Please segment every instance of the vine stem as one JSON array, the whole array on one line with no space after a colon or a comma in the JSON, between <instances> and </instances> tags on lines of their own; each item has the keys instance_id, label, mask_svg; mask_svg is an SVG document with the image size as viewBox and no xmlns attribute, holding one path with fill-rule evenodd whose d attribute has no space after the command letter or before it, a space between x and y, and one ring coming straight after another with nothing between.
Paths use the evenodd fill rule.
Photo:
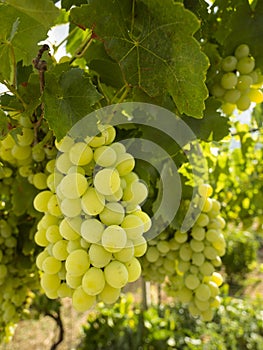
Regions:
<instances>
[{"instance_id":1,"label":"vine stem","mask_svg":"<svg viewBox=\"0 0 263 350\"><path fill-rule=\"evenodd\" d=\"M89 35L87 37L81 44L76 51L74 55L69 62L71 65L77 58L81 58L85 53L89 47L92 43L94 39L92 36L92 31L90 31Z\"/></svg>"}]
</instances>

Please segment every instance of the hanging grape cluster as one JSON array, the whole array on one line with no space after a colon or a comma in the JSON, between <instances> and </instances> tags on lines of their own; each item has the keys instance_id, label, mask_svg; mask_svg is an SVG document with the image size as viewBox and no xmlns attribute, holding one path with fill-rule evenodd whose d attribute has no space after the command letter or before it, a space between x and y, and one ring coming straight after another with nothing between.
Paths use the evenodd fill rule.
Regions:
<instances>
[{"instance_id":1,"label":"hanging grape cluster","mask_svg":"<svg viewBox=\"0 0 263 350\"><path fill-rule=\"evenodd\" d=\"M188 304L190 313L194 316L201 316L203 320L210 321L213 317L214 309L220 305L219 288L223 281L222 277L216 270L221 264L221 257L225 252L225 240L222 231L225 224L224 220L220 215L220 203L211 197L212 193L212 187L206 184L203 184L198 187L198 194L193 201L193 206L202 209L200 214L189 231L185 232L178 230L174 232L170 227L155 239L149 242L149 246L145 255L142 259L143 270L143 274L147 280L155 280L160 283L165 282L167 293L175 297L182 302Z\"/></svg>"},{"instance_id":2,"label":"hanging grape cluster","mask_svg":"<svg viewBox=\"0 0 263 350\"><path fill-rule=\"evenodd\" d=\"M231 114L236 107L240 111L244 111L248 109L252 102L257 103L261 103L263 100L262 85L263 81L262 76L259 70L255 68L256 61L250 53L249 45L243 44L237 47L233 55L228 56L222 59L221 66L221 72L219 72L216 83L212 86L211 91L212 95L222 100L222 110L227 114Z\"/></svg>"},{"instance_id":3,"label":"hanging grape cluster","mask_svg":"<svg viewBox=\"0 0 263 350\"><path fill-rule=\"evenodd\" d=\"M49 298L66 297L72 297L73 305L77 311L84 311L90 308L98 299L106 303L113 303L118 299L121 290L127 283L137 280L141 274L141 266L138 258L145 253L147 245L143 235L151 226L151 221L148 215L140 209L140 204L146 199L148 192L147 188L139 179L133 169L135 165L135 161L132 155L126 152L125 146L118 142L114 142L116 130L111 126L100 126L101 135L90 137L74 139L67 135L61 142L56 142L59 154L47 179L48 189L40 192L34 199L34 208L45 214L38 224L35 241L44 248L37 258L37 266L42 271L41 280L41 286Z\"/></svg>"}]
</instances>

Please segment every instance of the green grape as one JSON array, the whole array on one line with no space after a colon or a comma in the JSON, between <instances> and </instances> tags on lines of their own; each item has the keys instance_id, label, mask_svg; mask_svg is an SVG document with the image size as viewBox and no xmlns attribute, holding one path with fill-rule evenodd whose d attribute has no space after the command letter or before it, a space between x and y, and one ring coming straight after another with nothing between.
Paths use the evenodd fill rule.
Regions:
<instances>
[{"instance_id":1,"label":"green grape","mask_svg":"<svg viewBox=\"0 0 263 350\"><path fill-rule=\"evenodd\" d=\"M114 224L118 225L122 223L123 219L124 219L125 211L123 207L120 203L113 202L111 203L107 203L104 208L102 212L99 215L99 217L102 223L109 226L110 225L114 225Z\"/></svg>"},{"instance_id":2,"label":"green grape","mask_svg":"<svg viewBox=\"0 0 263 350\"><path fill-rule=\"evenodd\" d=\"M201 273L205 276L210 276L214 271L215 270L213 265L210 262L206 261L199 267Z\"/></svg>"},{"instance_id":3,"label":"green grape","mask_svg":"<svg viewBox=\"0 0 263 350\"><path fill-rule=\"evenodd\" d=\"M183 232L185 233L178 231L177 230L174 236L175 241L181 244L187 241L188 237L187 233Z\"/></svg>"},{"instance_id":4,"label":"green grape","mask_svg":"<svg viewBox=\"0 0 263 350\"><path fill-rule=\"evenodd\" d=\"M249 74L250 73L254 70L255 66L255 61L253 57L243 57L239 59L237 63L237 69L241 75L245 74Z\"/></svg>"},{"instance_id":5,"label":"green grape","mask_svg":"<svg viewBox=\"0 0 263 350\"><path fill-rule=\"evenodd\" d=\"M263 101L263 93L262 91L257 89L251 88L250 90L249 88L248 95L249 99L253 102L258 103L262 103Z\"/></svg>"},{"instance_id":6,"label":"green grape","mask_svg":"<svg viewBox=\"0 0 263 350\"><path fill-rule=\"evenodd\" d=\"M64 138L59 141L55 140L55 145L58 150L62 152L69 152L73 145L74 145L74 141L70 136L66 135Z\"/></svg>"},{"instance_id":7,"label":"green grape","mask_svg":"<svg viewBox=\"0 0 263 350\"><path fill-rule=\"evenodd\" d=\"M232 89L237 85L238 79L237 75L236 74L232 72L224 73L221 79L221 85L224 89L228 90Z\"/></svg>"},{"instance_id":8,"label":"green grape","mask_svg":"<svg viewBox=\"0 0 263 350\"><path fill-rule=\"evenodd\" d=\"M83 275L82 282L82 287L85 293L89 295L97 295L103 291L105 284L105 280L103 271L100 268L92 267L87 270L87 272Z\"/></svg>"},{"instance_id":9,"label":"green grape","mask_svg":"<svg viewBox=\"0 0 263 350\"><path fill-rule=\"evenodd\" d=\"M198 191L199 195L206 198L211 196L213 192L213 190L212 186L208 184L203 183L198 186Z\"/></svg>"},{"instance_id":10,"label":"green grape","mask_svg":"<svg viewBox=\"0 0 263 350\"><path fill-rule=\"evenodd\" d=\"M110 125L98 125L98 129L99 129L102 135L105 139L105 145L107 145L111 144L114 140L116 135L116 131L114 127Z\"/></svg>"},{"instance_id":11,"label":"green grape","mask_svg":"<svg viewBox=\"0 0 263 350\"><path fill-rule=\"evenodd\" d=\"M169 242L165 241L159 241L157 244L157 249L158 249L160 253L165 254L169 252L170 248Z\"/></svg>"},{"instance_id":12,"label":"green grape","mask_svg":"<svg viewBox=\"0 0 263 350\"><path fill-rule=\"evenodd\" d=\"M192 254L192 250L189 244L190 243L184 243L181 247L179 251L179 255L180 259L186 262L191 260Z\"/></svg>"},{"instance_id":13,"label":"green grape","mask_svg":"<svg viewBox=\"0 0 263 350\"><path fill-rule=\"evenodd\" d=\"M197 241L199 240L192 239L190 242L190 246L192 251L198 253L202 252L204 249L204 243L201 241Z\"/></svg>"},{"instance_id":14,"label":"green grape","mask_svg":"<svg viewBox=\"0 0 263 350\"><path fill-rule=\"evenodd\" d=\"M192 263L197 266L201 266L204 262L205 261L205 257L204 257L203 253L199 252L193 252L192 257Z\"/></svg>"},{"instance_id":15,"label":"green grape","mask_svg":"<svg viewBox=\"0 0 263 350\"><path fill-rule=\"evenodd\" d=\"M236 104L237 108L241 111L245 111L246 110L250 107L251 101L247 94L242 94L240 98L237 100Z\"/></svg>"},{"instance_id":16,"label":"green grape","mask_svg":"<svg viewBox=\"0 0 263 350\"><path fill-rule=\"evenodd\" d=\"M76 276L71 274L67 272L66 273L66 282L69 287L73 289L76 289L81 286L82 280L82 275L80 276Z\"/></svg>"},{"instance_id":17,"label":"green grape","mask_svg":"<svg viewBox=\"0 0 263 350\"><path fill-rule=\"evenodd\" d=\"M37 173L33 175L33 184L37 189L42 190L47 188L47 175L43 173Z\"/></svg>"},{"instance_id":18,"label":"green grape","mask_svg":"<svg viewBox=\"0 0 263 350\"><path fill-rule=\"evenodd\" d=\"M121 227L117 225L112 225L110 226L109 226L104 230L101 238L101 242L104 248L108 251L114 253L119 251L125 247L127 240L127 236L125 230Z\"/></svg>"},{"instance_id":19,"label":"green grape","mask_svg":"<svg viewBox=\"0 0 263 350\"><path fill-rule=\"evenodd\" d=\"M222 60L221 65L222 69L226 72L230 72L235 70L236 68L237 62L237 58L234 56L228 56L226 57Z\"/></svg>"},{"instance_id":20,"label":"green grape","mask_svg":"<svg viewBox=\"0 0 263 350\"><path fill-rule=\"evenodd\" d=\"M56 160L56 168L59 172L63 174L67 174L69 170L72 166L73 165L69 157L69 153L63 153L59 155Z\"/></svg>"},{"instance_id":21,"label":"green grape","mask_svg":"<svg viewBox=\"0 0 263 350\"><path fill-rule=\"evenodd\" d=\"M122 263L116 260L109 262L109 264L104 268L105 279L108 284L114 288L121 288L125 286L128 282L129 274L128 276L128 271L125 265L125 264Z\"/></svg>"},{"instance_id":22,"label":"green grape","mask_svg":"<svg viewBox=\"0 0 263 350\"><path fill-rule=\"evenodd\" d=\"M46 190L39 193L38 193L34 199L33 204L35 209L40 212L46 212L48 211L48 207L47 207L49 199L53 196L53 193L50 191Z\"/></svg>"},{"instance_id":23,"label":"green grape","mask_svg":"<svg viewBox=\"0 0 263 350\"><path fill-rule=\"evenodd\" d=\"M131 240L127 240L125 247L119 251L115 253L114 254L115 259L116 259L122 262L126 263L130 261L134 256L134 246Z\"/></svg>"},{"instance_id":24,"label":"green grape","mask_svg":"<svg viewBox=\"0 0 263 350\"><path fill-rule=\"evenodd\" d=\"M159 258L160 254L157 248L153 246L151 247L149 247L146 253L146 259L151 263L152 263L156 262Z\"/></svg>"},{"instance_id":25,"label":"green grape","mask_svg":"<svg viewBox=\"0 0 263 350\"><path fill-rule=\"evenodd\" d=\"M208 309L204 311L201 314L201 319L206 322L208 322L212 321L212 320L214 316L214 311L210 309Z\"/></svg>"},{"instance_id":26,"label":"green grape","mask_svg":"<svg viewBox=\"0 0 263 350\"><path fill-rule=\"evenodd\" d=\"M8 271L6 266L2 264L0 264L0 279L2 279L7 276Z\"/></svg>"},{"instance_id":27,"label":"green grape","mask_svg":"<svg viewBox=\"0 0 263 350\"><path fill-rule=\"evenodd\" d=\"M94 267L101 268L106 267L104 266L108 265L112 258L112 253L109 252L103 248L103 246L96 244L91 244L89 251L90 262Z\"/></svg>"},{"instance_id":28,"label":"green grape","mask_svg":"<svg viewBox=\"0 0 263 350\"><path fill-rule=\"evenodd\" d=\"M41 162L45 160L46 155L44 149L38 144L32 148L32 159L36 162ZM31 152L31 147L30 149L30 154Z\"/></svg>"},{"instance_id":29,"label":"green grape","mask_svg":"<svg viewBox=\"0 0 263 350\"><path fill-rule=\"evenodd\" d=\"M189 289L185 287L183 287L183 288L179 290L176 292L176 296L179 300L180 302L184 303L188 303L192 300L193 296L192 290Z\"/></svg>"},{"instance_id":30,"label":"green grape","mask_svg":"<svg viewBox=\"0 0 263 350\"><path fill-rule=\"evenodd\" d=\"M208 229L206 233L206 238L209 242L213 243L212 242L218 239L220 232L218 230L212 229Z\"/></svg>"},{"instance_id":31,"label":"green grape","mask_svg":"<svg viewBox=\"0 0 263 350\"><path fill-rule=\"evenodd\" d=\"M233 104L229 103L223 103L221 107L223 113L227 115L231 115L235 109L237 107Z\"/></svg>"},{"instance_id":32,"label":"green grape","mask_svg":"<svg viewBox=\"0 0 263 350\"><path fill-rule=\"evenodd\" d=\"M97 136L89 137L89 136L85 138L85 142L91 147L98 148L96 147L100 147L104 145L105 145L105 135L100 135L102 136Z\"/></svg>"},{"instance_id":33,"label":"green grape","mask_svg":"<svg viewBox=\"0 0 263 350\"><path fill-rule=\"evenodd\" d=\"M60 240L63 237L60 234L59 230L59 226L57 225L52 225L48 227L46 231L46 236L47 240L51 243L54 243Z\"/></svg>"},{"instance_id":34,"label":"green grape","mask_svg":"<svg viewBox=\"0 0 263 350\"><path fill-rule=\"evenodd\" d=\"M105 168L97 172L94 178L94 183L95 189L99 192L104 195L111 195L118 191L118 190L120 186L120 178L119 174L117 170L113 168Z\"/></svg>"},{"instance_id":35,"label":"green grape","mask_svg":"<svg viewBox=\"0 0 263 350\"><path fill-rule=\"evenodd\" d=\"M200 241L202 241L205 237L206 232L204 228L200 226L196 225L195 224L191 231L191 234L194 239Z\"/></svg>"},{"instance_id":36,"label":"green grape","mask_svg":"<svg viewBox=\"0 0 263 350\"><path fill-rule=\"evenodd\" d=\"M77 218L65 218L60 222L59 227L59 232L62 237L67 240L75 240L79 238L80 236L80 229L82 221L81 218L75 217Z\"/></svg>"},{"instance_id":37,"label":"green grape","mask_svg":"<svg viewBox=\"0 0 263 350\"><path fill-rule=\"evenodd\" d=\"M67 248L68 253L70 253L74 251L79 249L83 249L82 245L81 244L81 239L76 239L68 241ZM84 250L86 250L85 248Z\"/></svg>"},{"instance_id":38,"label":"green grape","mask_svg":"<svg viewBox=\"0 0 263 350\"><path fill-rule=\"evenodd\" d=\"M128 238L133 240L138 238L143 235L144 229L144 224L142 220L136 215L131 214L126 216L125 217L121 224L121 226L126 232Z\"/></svg>"},{"instance_id":39,"label":"green grape","mask_svg":"<svg viewBox=\"0 0 263 350\"><path fill-rule=\"evenodd\" d=\"M201 213L198 217L195 224L200 226L203 227L207 226L209 222L209 218L207 214L203 213Z\"/></svg>"},{"instance_id":40,"label":"green grape","mask_svg":"<svg viewBox=\"0 0 263 350\"><path fill-rule=\"evenodd\" d=\"M73 251L72 251L68 256L65 264L67 272L75 276L80 276L84 274L88 269L90 265L90 262L88 253L82 249L78 249Z\"/></svg>"},{"instance_id":41,"label":"green grape","mask_svg":"<svg viewBox=\"0 0 263 350\"><path fill-rule=\"evenodd\" d=\"M131 154L127 153L123 153L118 155L117 160L115 166L118 171L118 174L119 172L120 176L124 176L131 172L133 169L135 165L135 161L133 156Z\"/></svg>"},{"instance_id":42,"label":"green grape","mask_svg":"<svg viewBox=\"0 0 263 350\"><path fill-rule=\"evenodd\" d=\"M88 184L85 177L81 174L77 173L70 173L72 174L67 174L61 181L60 185L60 189L62 193L66 198L73 199L81 197L86 191L88 187Z\"/></svg>"},{"instance_id":43,"label":"green grape","mask_svg":"<svg viewBox=\"0 0 263 350\"><path fill-rule=\"evenodd\" d=\"M147 243L144 237L142 236L138 238L134 240L133 239L134 251L134 256L137 257L141 257L146 253L147 247Z\"/></svg>"},{"instance_id":44,"label":"green grape","mask_svg":"<svg viewBox=\"0 0 263 350\"><path fill-rule=\"evenodd\" d=\"M210 290L211 296L214 297L218 296L219 293L219 289L218 285L214 282L213 281L209 281L207 284Z\"/></svg>"},{"instance_id":45,"label":"green grape","mask_svg":"<svg viewBox=\"0 0 263 350\"><path fill-rule=\"evenodd\" d=\"M240 97L241 96L241 92L237 89L233 89L231 90L227 90L223 97L224 101L232 104L236 103L237 101Z\"/></svg>"},{"instance_id":46,"label":"green grape","mask_svg":"<svg viewBox=\"0 0 263 350\"><path fill-rule=\"evenodd\" d=\"M89 295L86 293L85 292L81 286L80 286L76 289L75 289L72 295L72 304L75 309L76 310L80 312L84 312L88 310L92 307L96 300L96 296L90 295Z\"/></svg>"},{"instance_id":47,"label":"green grape","mask_svg":"<svg viewBox=\"0 0 263 350\"><path fill-rule=\"evenodd\" d=\"M58 288L57 293L58 297L61 298L72 297L73 293L73 289L69 287L66 283L61 283L60 287Z\"/></svg>"},{"instance_id":48,"label":"green grape","mask_svg":"<svg viewBox=\"0 0 263 350\"><path fill-rule=\"evenodd\" d=\"M192 274L188 274L187 276L186 274L185 281L184 280L185 284L185 285L188 289L193 290L194 290L199 286L200 282L199 278L196 275Z\"/></svg>"},{"instance_id":49,"label":"green grape","mask_svg":"<svg viewBox=\"0 0 263 350\"><path fill-rule=\"evenodd\" d=\"M249 46L245 44L242 44L238 46L235 50L235 56L238 60L249 55L250 52L249 47Z\"/></svg>"},{"instance_id":50,"label":"green grape","mask_svg":"<svg viewBox=\"0 0 263 350\"><path fill-rule=\"evenodd\" d=\"M208 301L210 299L211 295L211 291L208 285L203 283L202 283L196 288L195 293L195 295L198 300L203 301Z\"/></svg>"},{"instance_id":51,"label":"green grape","mask_svg":"<svg viewBox=\"0 0 263 350\"><path fill-rule=\"evenodd\" d=\"M61 268L61 261L55 258L56 257L49 256L43 261L42 266L43 271L48 274L57 274Z\"/></svg>"},{"instance_id":52,"label":"green grape","mask_svg":"<svg viewBox=\"0 0 263 350\"><path fill-rule=\"evenodd\" d=\"M141 210L137 210L133 212L132 213L132 214L137 216L143 221L144 225L144 232L146 232L151 228L152 224L151 220L148 214L144 212Z\"/></svg>"},{"instance_id":53,"label":"green grape","mask_svg":"<svg viewBox=\"0 0 263 350\"><path fill-rule=\"evenodd\" d=\"M147 198L148 194L148 190L145 184L139 181L135 181L137 182L132 182L128 187L124 189L123 200L126 201L131 202L136 204L140 204Z\"/></svg>"},{"instance_id":54,"label":"green grape","mask_svg":"<svg viewBox=\"0 0 263 350\"><path fill-rule=\"evenodd\" d=\"M22 135L17 135L18 144L21 146L30 146L34 140L34 130L30 128L22 128Z\"/></svg>"},{"instance_id":55,"label":"green grape","mask_svg":"<svg viewBox=\"0 0 263 350\"><path fill-rule=\"evenodd\" d=\"M59 241L55 242L52 248L52 254L57 260L62 261L66 260L69 254L67 250L67 246L68 242L65 240L57 240Z\"/></svg>"},{"instance_id":56,"label":"green grape","mask_svg":"<svg viewBox=\"0 0 263 350\"><path fill-rule=\"evenodd\" d=\"M88 219L84 221L83 221L81 225L81 236L88 242L92 243L96 243L100 241L102 237L103 232L105 228L103 224L100 221L96 219Z\"/></svg>"},{"instance_id":57,"label":"green grape","mask_svg":"<svg viewBox=\"0 0 263 350\"><path fill-rule=\"evenodd\" d=\"M206 246L203 251L205 257L210 260L216 259L217 255L217 253L216 249L211 246Z\"/></svg>"},{"instance_id":58,"label":"green grape","mask_svg":"<svg viewBox=\"0 0 263 350\"><path fill-rule=\"evenodd\" d=\"M41 286L45 292L53 291L57 291L60 285L60 279L57 274L53 274L43 273L41 277L41 282L40 280Z\"/></svg>"},{"instance_id":59,"label":"green grape","mask_svg":"<svg viewBox=\"0 0 263 350\"><path fill-rule=\"evenodd\" d=\"M133 282L137 280L140 276L141 274L141 265L139 261L139 260L134 257L130 260L131 261L125 263L126 269L127 267L128 275L128 282Z\"/></svg>"},{"instance_id":60,"label":"green grape","mask_svg":"<svg viewBox=\"0 0 263 350\"><path fill-rule=\"evenodd\" d=\"M108 284L106 282L104 288L102 291L99 295L100 300L104 303L107 304L111 304L115 303L118 299L120 295L121 289L119 288L114 288Z\"/></svg>"},{"instance_id":61,"label":"green grape","mask_svg":"<svg viewBox=\"0 0 263 350\"><path fill-rule=\"evenodd\" d=\"M105 197L96 190L95 188L89 187L86 192L83 196L81 200L81 202L82 208L85 213L89 215L96 215L100 214L103 210L105 206Z\"/></svg>"},{"instance_id":62,"label":"green grape","mask_svg":"<svg viewBox=\"0 0 263 350\"><path fill-rule=\"evenodd\" d=\"M61 208L59 204L57 196L54 194L53 194L48 201L47 208L48 208L48 212L52 215L56 217L60 217L62 213L61 210Z\"/></svg>"},{"instance_id":63,"label":"green grape","mask_svg":"<svg viewBox=\"0 0 263 350\"><path fill-rule=\"evenodd\" d=\"M60 204L60 209L64 216L71 217L75 217L80 215L82 211L81 201L80 198L68 199L70 198L64 198Z\"/></svg>"},{"instance_id":64,"label":"green grape","mask_svg":"<svg viewBox=\"0 0 263 350\"><path fill-rule=\"evenodd\" d=\"M115 142L111 144L110 147L116 152L117 156L122 154L123 153L127 152L126 151L126 150L125 146L122 143L118 142Z\"/></svg>"},{"instance_id":65,"label":"green grape","mask_svg":"<svg viewBox=\"0 0 263 350\"><path fill-rule=\"evenodd\" d=\"M72 163L72 164L81 166L89 164L92 161L93 157L93 152L91 148L84 142L76 142L70 149L69 154L69 158Z\"/></svg>"},{"instance_id":66,"label":"green grape","mask_svg":"<svg viewBox=\"0 0 263 350\"><path fill-rule=\"evenodd\" d=\"M94 159L97 165L104 167L109 167L113 165L116 162L117 158L116 152L111 147L107 146L101 146L103 147L96 148L96 150L94 152Z\"/></svg>"},{"instance_id":67,"label":"green grape","mask_svg":"<svg viewBox=\"0 0 263 350\"><path fill-rule=\"evenodd\" d=\"M194 300L195 303L198 309L202 312L203 312L209 309L209 301L205 300L207 301L202 301L195 297Z\"/></svg>"},{"instance_id":68,"label":"green grape","mask_svg":"<svg viewBox=\"0 0 263 350\"><path fill-rule=\"evenodd\" d=\"M46 237L46 230L44 229L38 229L36 233L35 234L34 239L37 244L42 247L45 247L49 245L49 242Z\"/></svg>"},{"instance_id":69,"label":"green grape","mask_svg":"<svg viewBox=\"0 0 263 350\"><path fill-rule=\"evenodd\" d=\"M253 80L251 76L249 75L240 75L238 78L238 82L236 88L241 91L245 91L253 84Z\"/></svg>"}]
</instances>

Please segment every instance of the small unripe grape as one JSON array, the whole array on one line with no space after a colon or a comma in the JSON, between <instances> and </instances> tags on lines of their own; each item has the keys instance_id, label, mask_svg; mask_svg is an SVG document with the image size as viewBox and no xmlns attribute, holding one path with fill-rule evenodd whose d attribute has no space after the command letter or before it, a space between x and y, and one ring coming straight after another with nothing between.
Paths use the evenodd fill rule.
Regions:
<instances>
[{"instance_id":1,"label":"small unripe grape","mask_svg":"<svg viewBox=\"0 0 263 350\"><path fill-rule=\"evenodd\" d=\"M241 97L237 100L236 104L237 108L241 111L243 111L247 110L250 106L251 102L250 98L246 95L241 95Z\"/></svg>"},{"instance_id":2,"label":"small unripe grape","mask_svg":"<svg viewBox=\"0 0 263 350\"><path fill-rule=\"evenodd\" d=\"M252 102L259 103L263 102L263 94L261 90L251 88L248 93L248 96Z\"/></svg>"},{"instance_id":3,"label":"small unripe grape","mask_svg":"<svg viewBox=\"0 0 263 350\"><path fill-rule=\"evenodd\" d=\"M212 86L211 91L212 95L218 98L223 97L223 94L224 96L226 90L219 84L216 84Z\"/></svg>"},{"instance_id":4,"label":"small unripe grape","mask_svg":"<svg viewBox=\"0 0 263 350\"><path fill-rule=\"evenodd\" d=\"M238 78L237 88L238 90L242 90L242 91L247 89L253 84L253 80L251 76L249 75L240 75Z\"/></svg>"},{"instance_id":5,"label":"small unripe grape","mask_svg":"<svg viewBox=\"0 0 263 350\"><path fill-rule=\"evenodd\" d=\"M235 104L227 103L223 103L221 107L223 113L227 115L231 115L235 109L236 108Z\"/></svg>"},{"instance_id":6,"label":"small unripe grape","mask_svg":"<svg viewBox=\"0 0 263 350\"><path fill-rule=\"evenodd\" d=\"M236 86L238 79L238 78L235 73L231 72L228 72L223 75L221 79L221 86L225 89L230 90L228 89L232 89Z\"/></svg>"},{"instance_id":7,"label":"small unripe grape","mask_svg":"<svg viewBox=\"0 0 263 350\"><path fill-rule=\"evenodd\" d=\"M222 69L226 72L230 72L235 70L236 68L237 62L237 58L234 56L229 56L225 57L222 61L221 65Z\"/></svg>"},{"instance_id":8,"label":"small unripe grape","mask_svg":"<svg viewBox=\"0 0 263 350\"><path fill-rule=\"evenodd\" d=\"M240 59L237 64L237 69L240 73L241 74L248 74L252 72L255 66L255 61L253 57L244 57Z\"/></svg>"},{"instance_id":9,"label":"small unripe grape","mask_svg":"<svg viewBox=\"0 0 263 350\"><path fill-rule=\"evenodd\" d=\"M236 89L231 89L233 90L227 90L225 94L224 95L224 100L229 103L233 104L237 102L236 101L240 98L241 94L241 92L240 91Z\"/></svg>"},{"instance_id":10,"label":"small unripe grape","mask_svg":"<svg viewBox=\"0 0 263 350\"><path fill-rule=\"evenodd\" d=\"M238 46L235 51L235 56L238 60L249 55L249 46L245 44L242 44Z\"/></svg>"}]
</instances>

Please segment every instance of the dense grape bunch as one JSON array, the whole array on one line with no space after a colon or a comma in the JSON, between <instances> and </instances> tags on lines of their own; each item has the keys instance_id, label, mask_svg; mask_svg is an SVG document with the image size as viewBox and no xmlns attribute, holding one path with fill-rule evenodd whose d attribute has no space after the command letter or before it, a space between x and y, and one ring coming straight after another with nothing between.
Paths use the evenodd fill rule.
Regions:
<instances>
[{"instance_id":1,"label":"dense grape bunch","mask_svg":"<svg viewBox=\"0 0 263 350\"><path fill-rule=\"evenodd\" d=\"M19 243L19 237L21 234L21 222L23 222L23 217L19 217L11 212L12 206L12 193L14 181L16 181L15 174L11 167L7 165L0 167L0 221L0 311L0 342L3 338L8 341L13 335L13 325L20 320L25 311L30 307L31 291L35 287L38 282L38 277L33 262L33 257L22 250L21 237ZM26 230L24 225L23 230Z\"/></svg>"},{"instance_id":2,"label":"dense grape bunch","mask_svg":"<svg viewBox=\"0 0 263 350\"><path fill-rule=\"evenodd\" d=\"M244 111L248 109L253 101L255 103L260 103L263 101L262 84L263 83L262 76L259 70L255 68L255 60L250 53L249 45L243 44L238 46L233 54L222 59L221 66L221 72L219 72L216 83L211 88L212 95L222 100L222 110L227 114L231 114L236 107L240 111Z\"/></svg>"},{"instance_id":3,"label":"dense grape bunch","mask_svg":"<svg viewBox=\"0 0 263 350\"><path fill-rule=\"evenodd\" d=\"M190 313L194 316L200 316L204 320L212 320L214 309L220 305L219 288L223 280L221 276L216 270L221 264L221 257L225 252L225 240L222 231L225 224L224 220L220 215L220 203L216 200L210 197L212 194L212 189L210 185L203 184L198 187L198 194L192 203L193 207L199 207L201 211L194 224L188 232L174 231L169 229L164 232L156 239L149 242L149 246L144 257L142 257L143 273L146 279L152 280L154 275L157 282L165 282L167 293L172 295L182 302L188 304Z\"/></svg>"},{"instance_id":4,"label":"dense grape bunch","mask_svg":"<svg viewBox=\"0 0 263 350\"><path fill-rule=\"evenodd\" d=\"M143 235L151 226L151 221L148 215L142 211L140 205L147 197L147 188L139 179L133 170L135 163L133 156L127 152L122 143L114 142L115 130L112 126L100 126L101 132L98 136L74 139L67 135L61 142L56 142L59 154L56 160L49 167L50 172L47 178L48 188L42 191L35 197L34 203L35 209L45 214L38 224L34 241L44 249L37 258L37 266L42 271L41 280L41 286L49 298L66 297L72 297L73 305L77 311L84 311L90 308L98 299L106 303L113 303L118 299L121 290L127 283L137 280L141 274L141 266L138 258L145 253L147 245Z\"/></svg>"}]
</instances>

